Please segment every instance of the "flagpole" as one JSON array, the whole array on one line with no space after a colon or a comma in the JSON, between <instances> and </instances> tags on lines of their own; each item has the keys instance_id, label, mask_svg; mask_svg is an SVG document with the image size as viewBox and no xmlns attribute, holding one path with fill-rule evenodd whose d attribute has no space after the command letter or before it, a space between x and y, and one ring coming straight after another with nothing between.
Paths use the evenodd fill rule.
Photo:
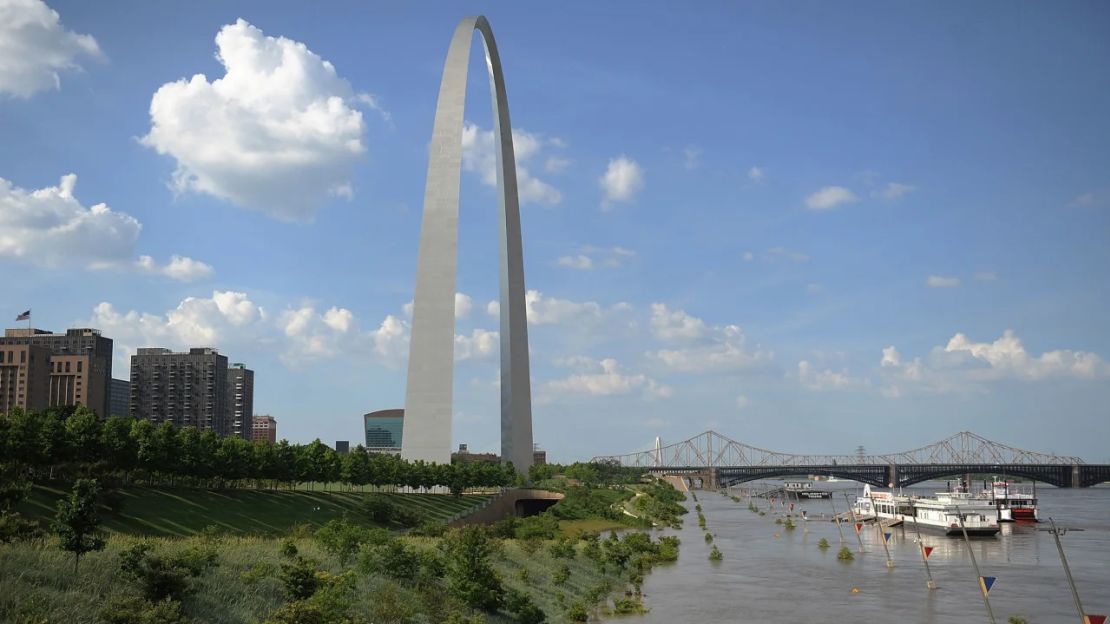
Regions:
<instances>
[{"instance_id":1,"label":"flagpole","mask_svg":"<svg viewBox=\"0 0 1110 624\"><path fill-rule=\"evenodd\" d=\"M873 496L868 496L871 503L872 509L875 516L875 523L879 537L883 544L886 557L886 565L889 569L894 567L894 563L891 557L885 534L883 530L881 519L878 515L878 511Z\"/></svg>"},{"instance_id":2,"label":"flagpole","mask_svg":"<svg viewBox=\"0 0 1110 624\"><path fill-rule=\"evenodd\" d=\"M985 582L978 566L976 558L969 539L964 521L963 514L958 505L955 506L964 540L967 547L976 576L977 580L991 624L997 624L989 601L988 594L989 590L985 586Z\"/></svg>"},{"instance_id":3,"label":"flagpole","mask_svg":"<svg viewBox=\"0 0 1110 624\"><path fill-rule=\"evenodd\" d=\"M1080 617L1081 624L1087 624L1088 620L1084 610L1062 546L1060 538L1061 532L1065 532L1069 529L1062 529L1057 527L1053 518L1049 517L1049 521L1052 528L1048 531L1054 536L1055 541L1073 598Z\"/></svg>"},{"instance_id":4,"label":"flagpole","mask_svg":"<svg viewBox=\"0 0 1110 624\"><path fill-rule=\"evenodd\" d=\"M913 522L919 545L922 554L923 560L927 574L927 588L933 590L938 587L932 577L930 568L928 562L928 554L926 551L926 547L922 539L919 527L915 515L913 518Z\"/></svg>"},{"instance_id":5,"label":"flagpole","mask_svg":"<svg viewBox=\"0 0 1110 624\"><path fill-rule=\"evenodd\" d=\"M844 492L844 494L850 515L852 519L859 546L859 553L865 553L864 548L860 534L862 523L857 518L853 509L847 492Z\"/></svg>"},{"instance_id":6,"label":"flagpole","mask_svg":"<svg viewBox=\"0 0 1110 624\"><path fill-rule=\"evenodd\" d=\"M835 495L834 497L830 491L829 501L833 511L834 516L833 517L838 529L840 540L841 545L843 545L844 541L843 533L840 519L838 514L835 509L835 501L834 503Z\"/></svg>"}]
</instances>

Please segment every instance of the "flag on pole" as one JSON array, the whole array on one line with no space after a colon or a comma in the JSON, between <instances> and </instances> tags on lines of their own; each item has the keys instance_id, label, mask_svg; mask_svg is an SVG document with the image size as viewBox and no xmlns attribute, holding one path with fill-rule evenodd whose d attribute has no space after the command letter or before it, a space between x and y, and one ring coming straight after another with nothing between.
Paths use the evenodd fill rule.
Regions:
<instances>
[{"instance_id":1,"label":"flag on pole","mask_svg":"<svg viewBox=\"0 0 1110 624\"><path fill-rule=\"evenodd\" d=\"M794 509L794 503L790 503L789 507L790 511L793 511Z\"/></svg>"},{"instance_id":2,"label":"flag on pole","mask_svg":"<svg viewBox=\"0 0 1110 624\"><path fill-rule=\"evenodd\" d=\"M1107 616L1105 615L1086 614L1084 617L1086 624L1104 624L1107 620Z\"/></svg>"},{"instance_id":3,"label":"flag on pole","mask_svg":"<svg viewBox=\"0 0 1110 624\"><path fill-rule=\"evenodd\" d=\"M922 546L924 554L925 559L928 559L934 549L934 547L928 546Z\"/></svg>"},{"instance_id":4,"label":"flag on pole","mask_svg":"<svg viewBox=\"0 0 1110 624\"><path fill-rule=\"evenodd\" d=\"M855 525L856 532L859 533L861 530L863 526L863 524L858 522Z\"/></svg>"},{"instance_id":5,"label":"flag on pole","mask_svg":"<svg viewBox=\"0 0 1110 624\"><path fill-rule=\"evenodd\" d=\"M20 321L29 320L31 315L31 311L29 308L28 310L18 315L15 320Z\"/></svg>"},{"instance_id":6,"label":"flag on pole","mask_svg":"<svg viewBox=\"0 0 1110 624\"><path fill-rule=\"evenodd\" d=\"M891 532L885 532L884 535L884 540L888 542L890 541L892 534Z\"/></svg>"},{"instance_id":7,"label":"flag on pole","mask_svg":"<svg viewBox=\"0 0 1110 624\"><path fill-rule=\"evenodd\" d=\"M992 588L996 580L996 577L990 576L979 576L979 582L981 590L984 596L987 596Z\"/></svg>"}]
</instances>

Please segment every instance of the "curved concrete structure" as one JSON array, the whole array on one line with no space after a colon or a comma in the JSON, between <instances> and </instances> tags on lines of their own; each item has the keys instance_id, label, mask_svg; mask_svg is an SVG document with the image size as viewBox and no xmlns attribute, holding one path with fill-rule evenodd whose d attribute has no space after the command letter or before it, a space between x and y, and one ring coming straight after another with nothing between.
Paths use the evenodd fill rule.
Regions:
<instances>
[{"instance_id":1,"label":"curved concrete structure","mask_svg":"<svg viewBox=\"0 0 1110 624\"><path fill-rule=\"evenodd\" d=\"M464 18L457 27L449 49L440 86L430 151L416 280L405 405L405 419L402 458L449 464L451 439L454 329L454 301L456 288L458 212L464 106L470 49L474 30L480 32L485 47L493 104L500 212L501 457L524 473L532 462L532 433L526 308L516 171L506 91L499 56L488 21L482 16Z\"/></svg>"}]
</instances>

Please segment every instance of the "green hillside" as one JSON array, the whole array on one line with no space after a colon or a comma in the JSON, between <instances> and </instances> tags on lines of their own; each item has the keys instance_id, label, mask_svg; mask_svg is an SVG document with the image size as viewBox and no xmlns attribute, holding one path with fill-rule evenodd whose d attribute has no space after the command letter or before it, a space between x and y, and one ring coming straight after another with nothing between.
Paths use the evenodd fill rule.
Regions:
<instances>
[{"instance_id":1,"label":"green hillside","mask_svg":"<svg viewBox=\"0 0 1110 624\"><path fill-rule=\"evenodd\" d=\"M345 515L356 515L366 494L357 492L227 490L209 490L178 488L125 487L119 490L122 504L118 511L103 510L104 528L110 531L127 534L173 537L185 537L197 534L206 527L215 526L229 533L249 535L284 535L292 526L303 523L318 526ZM468 495L458 498L451 495L376 493L398 507L414 510L427 518L443 520L479 505L491 497L483 495ZM65 494L62 487L36 485L28 499L18 507L20 512L48 524L54 514L56 501Z\"/></svg>"}]
</instances>

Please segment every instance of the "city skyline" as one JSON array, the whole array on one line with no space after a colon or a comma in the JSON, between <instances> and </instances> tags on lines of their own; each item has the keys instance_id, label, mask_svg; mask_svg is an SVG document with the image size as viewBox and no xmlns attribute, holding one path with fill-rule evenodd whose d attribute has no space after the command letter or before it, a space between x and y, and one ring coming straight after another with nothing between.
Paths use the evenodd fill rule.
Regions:
<instances>
[{"instance_id":1,"label":"city skyline","mask_svg":"<svg viewBox=\"0 0 1110 624\"><path fill-rule=\"evenodd\" d=\"M10 38L15 44L57 53L0 73L0 268L8 277L0 313L12 319L30 307L36 327L95 327L115 341L116 377L138 347L215 347L256 370L255 412L274 415L289 440L361 440L362 413L402 406L424 178L439 76L451 31L462 14L484 12L496 30L512 101L526 273L535 439L556 462L649 449L657 435L672 443L711 428L759 447L802 452L895 451L967 430L1017 446L1105 461L1110 389L1107 270L1110 266L1110 140L1107 8L1095 2L998 12L999 3L953 7L940 16L924 8L875 4L820 8L821 20L791 20L789 6L704 7L697 13L649 2L634 13L582 5L586 20L540 5L354 6L344 19L296 5L204 2L183 6L129 6L127 15L87 3L50 1L41 31ZM496 198L488 88L476 77L468 86L463 155L452 446L499 447ZM480 54L471 54L471 73L484 69Z\"/></svg>"}]
</instances>

